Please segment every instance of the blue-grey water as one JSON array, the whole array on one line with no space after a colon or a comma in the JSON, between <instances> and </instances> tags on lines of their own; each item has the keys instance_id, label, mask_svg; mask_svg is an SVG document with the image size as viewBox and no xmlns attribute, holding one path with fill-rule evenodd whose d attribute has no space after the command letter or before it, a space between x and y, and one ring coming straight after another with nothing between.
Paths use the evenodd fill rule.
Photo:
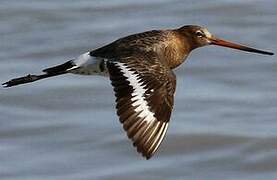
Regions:
<instances>
[{"instance_id":1,"label":"blue-grey water","mask_svg":"<svg viewBox=\"0 0 277 180\"><path fill-rule=\"evenodd\" d=\"M172 179L216 180L226 179L277 180L277 57L253 54L217 47L206 47L194 51L186 62L175 71L177 75L177 89L174 109L167 135L157 154L150 160L146 161L138 154L127 138L115 113L113 92L109 80L103 77L89 76L66 75L8 89L0 88L0 180L56 180L131 179L137 180ZM277 52L277 10L277 0L219 0L211 1L165 0L141 1L122 0L106 1L78 0L49 0L45 1L31 0L1 0L0 7L0 82L31 73L40 73L41 69L62 63L92 49L106 44L120 37L134 33L154 29L173 28L188 24L197 24L205 26L213 33L220 37L260 48Z\"/></svg>"}]
</instances>

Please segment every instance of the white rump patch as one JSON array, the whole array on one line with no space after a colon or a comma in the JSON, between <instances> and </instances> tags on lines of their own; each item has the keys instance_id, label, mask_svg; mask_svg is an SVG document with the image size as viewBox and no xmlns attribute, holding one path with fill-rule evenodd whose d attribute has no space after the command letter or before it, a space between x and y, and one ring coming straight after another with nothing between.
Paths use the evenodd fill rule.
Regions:
<instances>
[{"instance_id":1,"label":"white rump patch","mask_svg":"<svg viewBox=\"0 0 277 180\"><path fill-rule=\"evenodd\" d=\"M139 117L144 118L144 122L145 120L148 124L149 123L155 120L154 113L150 111L150 109L148 105L148 103L145 99L144 95L146 91L145 86L146 85L142 86L143 82L139 82L139 79L138 74L136 74L129 69L124 63L117 62L115 63L121 70L121 71L130 83L131 86L133 87L134 91L131 95L132 95L132 97L131 101L133 102L132 106L137 106L135 110L137 112L141 112L139 115Z\"/></svg>"},{"instance_id":2,"label":"white rump patch","mask_svg":"<svg viewBox=\"0 0 277 180\"><path fill-rule=\"evenodd\" d=\"M90 64L90 60L91 62L93 58L91 57L89 52L87 52L81 55L73 61L76 65L80 67L80 66L84 66L88 64L89 62Z\"/></svg>"},{"instance_id":3,"label":"white rump patch","mask_svg":"<svg viewBox=\"0 0 277 180\"><path fill-rule=\"evenodd\" d=\"M76 65L70 69L69 70L71 73L85 75L104 75L104 76L108 75L108 73L106 65L106 60L104 59L99 58L91 56L90 53L91 52L87 52L74 59L73 62ZM101 63L104 63L104 65L101 69Z\"/></svg>"}]
</instances>

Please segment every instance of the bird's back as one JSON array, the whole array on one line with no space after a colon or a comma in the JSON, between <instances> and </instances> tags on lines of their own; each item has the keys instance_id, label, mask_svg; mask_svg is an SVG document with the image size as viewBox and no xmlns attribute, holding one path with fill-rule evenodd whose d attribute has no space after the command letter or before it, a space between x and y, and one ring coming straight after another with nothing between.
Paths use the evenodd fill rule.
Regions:
<instances>
[{"instance_id":1,"label":"bird's back","mask_svg":"<svg viewBox=\"0 0 277 180\"><path fill-rule=\"evenodd\" d=\"M131 54L136 53L139 51L155 51L155 47L159 44L164 43L167 39L168 33L164 31L160 30L151 30L153 31L148 31L141 33L130 35L119 39L109 44L99 48L92 51L91 52L91 56L107 58L113 58L131 55Z\"/></svg>"},{"instance_id":2,"label":"bird's back","mask_svg":"<svg viewBox=\"0 0 277 180\"><path fill-rule=\"evenodd\" d=\"M156 54L156 56L161 57L160 60L165 62L171 69L176 67L180 65L185 59L184 52L182 48L182 43L179 37L174 30L151 30L153 31L148 31L141 33L130 35L119 39L107 45L100 48L94 50L90 52L90 55L95 57L108 58L108 59L125 57L132 56L139 53L148 53L150 52Z\"/></svg>"}]
</instances>

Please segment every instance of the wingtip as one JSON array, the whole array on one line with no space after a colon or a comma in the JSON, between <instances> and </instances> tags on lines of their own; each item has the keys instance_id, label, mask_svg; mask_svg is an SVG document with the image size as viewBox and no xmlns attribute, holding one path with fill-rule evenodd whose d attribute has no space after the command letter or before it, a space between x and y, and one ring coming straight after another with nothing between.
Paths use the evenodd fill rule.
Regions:
<instances>
[{"instance_id":1,"label":"wingtip","mask_svg":"<svg viewBox=\"0 0 277 180\"><path fill-rule=\"evenodd\" d=\"M149 159L153 156L145 156L146 161L147 160L151 160Z\"/></svg>"},{"instance_id":2,"label":"wingtip","mask_svg":"<svg viewBox=\"0 0 277 180\"><path fill-rule=\"evenodd\" d=\"M142 151L137 151L142 154L142 155L146 160L150 160L153 156L155 154L151 153L150 153Z\"/></svg>"}]
</instances>

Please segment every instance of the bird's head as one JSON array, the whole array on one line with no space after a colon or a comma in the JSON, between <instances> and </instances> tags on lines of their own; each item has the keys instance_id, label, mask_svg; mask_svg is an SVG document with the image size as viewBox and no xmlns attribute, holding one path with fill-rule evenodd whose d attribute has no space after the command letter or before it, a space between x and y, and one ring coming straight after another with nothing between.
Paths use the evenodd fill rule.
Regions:
<instances>
[{"instance_id":1,"label":"bird's head","mask_svg":"<svg viewBox=\"0 0 277 180\"><path fill-rule=\"evenodd\" d=\"M182 34L185 38L187 42L185 42L190 44L192 49L209 45L214 45L226 47L240 50L245 51L256 53L269 55L273 55L274 53L266 51L256 49L239 44L231 42L218 38L210 33L206 28L194 25L187 25L189 26L184 26L178 29L178 32Z\"/></svg>"}]
</instances>

